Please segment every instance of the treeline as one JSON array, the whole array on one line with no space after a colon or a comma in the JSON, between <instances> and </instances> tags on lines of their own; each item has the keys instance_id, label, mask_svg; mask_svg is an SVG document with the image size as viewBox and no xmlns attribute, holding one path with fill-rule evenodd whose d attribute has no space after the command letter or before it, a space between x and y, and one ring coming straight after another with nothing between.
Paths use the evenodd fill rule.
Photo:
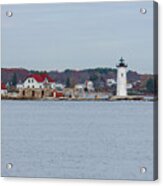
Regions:
<instances>
[{"instance_id":1,"label":"treeline","mask_svg":"<svg viewBox=\"0 0 163 186\"><path fill-rule=\"evenodd\" d=\"M54 70L56 71L40 71L36 70L16 69L12 69L2 68L1 71L1 80L6 84L8 84L14 86L19 83L23 83L26 78L31 74L35 74L33 73L39 74L46 73L53 79L58 83L60 83L64 84L67 88L72 88L77 84L83 83L88 80L92 81L94 85L95 90L98 91L115 91L116 86L110 87L112 88L108 87L107 83L107 79L114 79L116 80L117 73L117 69L111 68L98 68L92 69L76 70L66 69L65 71L61 72ZM140 81L140 84L138 88L137 86L137 90L135 89L131 90L131 92L135 93L134 91L145 93L155 93L157 90L157 78L151 75L143 75L138 73L134 71L128 71L127 74L127 81L132 84L135 82Z\"/></svg>"}]
</instances>

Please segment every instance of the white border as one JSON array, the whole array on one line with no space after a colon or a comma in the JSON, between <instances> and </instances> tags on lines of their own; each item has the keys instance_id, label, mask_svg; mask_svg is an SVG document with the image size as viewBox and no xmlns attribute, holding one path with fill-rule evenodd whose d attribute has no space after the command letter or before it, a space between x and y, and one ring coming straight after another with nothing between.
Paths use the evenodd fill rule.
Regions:
<instances>
[{"instance_id":1,"label":"white border","mask_svg":"<svg viewBox=\"0 0 163 186\"><path fill-rule=\"evenodd\" d=\"M43 186L47 186L51 185L60 186L66 185L67 186L73 186L80 185L89 186L102 185L106 186L114 184L114 186L118 186L122 185L126 186L131 185L146 186L154 184L161 185L163 185L163 160L162 162L163 156L163 134L161 134L163 131L163 114L161 113L163 110L163 98L162 100L163 94L163 51L162 53L163 47L163 39L161 33L163 33L163 0L156 0L159 4L159 109L160 113L159 116L159 180L153 182L131 181L113 181L107 180L109 181L99 180L84 180L60 179L49 179L19 178L0 178L0 185L5 186L11 186L9 185L16 186L32 186L36 185ZM46 3L73 2L93 2L110 1L108 0L56 0L47 0L49 1L43 0L0 0L0 4L8 4L29 3ZM113 1L117 1L117 0L110 0ZM119 0L118 1L122 1L123 0Z\"/></svg>"}]
</instances>

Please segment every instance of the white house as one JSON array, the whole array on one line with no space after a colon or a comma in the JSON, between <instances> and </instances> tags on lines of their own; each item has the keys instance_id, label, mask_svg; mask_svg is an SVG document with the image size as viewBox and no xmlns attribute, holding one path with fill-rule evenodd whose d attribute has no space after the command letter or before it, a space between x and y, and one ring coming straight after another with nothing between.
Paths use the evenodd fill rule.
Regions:
<instances>
[{"instance_id":1,"label":"white house","mask_svg":"<svg viewBox=\"0 0 163 186\"><path fill-rule=\"evenodd\" d=\"M133 87L134 86L130 83L127 84L127 89L132 89Z\"/></svg>"},{"instance_id":2,"label":"white house","mask_svg":"<svg viewBox=\"0 0 163 186\"><path fill-rule=\"evenodd\" d=\"M22 89L24 87L22 82L20 80L19 83L16 84L16 88L18 89Z\"/></svg>"},{"instance_id":3,"label":"white house","mask_svg":"<svg viewBox=\"0 0 163 186\"><path fill-rule=\"evenodd\" d=\"M88 91L94 91L94 87L93 82L89 80L88 82L88 79L85 83L85 89L86 87Z\"/></svg>"},{"instance_id":4,"label":"white house","mask_svg":"<svg viewBox=\"0 0 163 186\"><path fill-rule=\"evenodd\" d=\"M85 93L84 91L85 85L83 84L76 84L74 88L74 96L77 97L84 97Z\"/></svg>"},{"instance_id":5,"label":"white house","mask_svg":"<svg viewBox=\"0 0 163 186\"><path fill-rule=\"evenodd\" d=\"M117 68L117 96L127 96L127 79L126 72L127 66L124 62L124 60L121 56L121 59L119 60L120 62L117 66L118 70Z\"/></svg>"},{"instance_id":6,"label":"white house","mask_svg":"<svg viewBox=\"0 0 163 186\"><path fill-rule=\"evenodd\" d=\"M74 90L80 91L84 91L84 84L76 84L74 88L76 89Z\"/></svg>"},{"instance_id":7,"label":"white house","mask_svg":"<svg viewBox=\"0 0 163 186\"><path fill-rule=\"evenodd\" d=\"M3 83L1 83L1 95L6 95L8 93L6 85Z\"/></svg>"},{"instance_id":8,"label":"white house","mask_svg":"<svg viewBox=\"0 0 163 186\"><path fill-rule=\"evenodd\" d=\"M40 89L46 88L50 88L55 89L55 81L50 77L46 74L33 74L29 76L28 76L24 82L23 84L23 88L42 88Z\"/></svg>"},{"instance_id":9,"label":"white house","mask_svg":"<svg viewBox=\"0 0 163 186\"><path fill-rule=\"evenodd\" d=\"M106 83L108 87L112 87L111 86L116 84L116 81L113 79L107 79Z\"/></svg>"},{"instance_id":10,"label":"white house","mask_svg":"<svg viewBox=\"0 0 163 186\"><path fill-rule=\"evenodd\" d=\"M17 89L22 89L24 87L23 84L18 83L16 86Z\"/></svg>"}]
</instances>

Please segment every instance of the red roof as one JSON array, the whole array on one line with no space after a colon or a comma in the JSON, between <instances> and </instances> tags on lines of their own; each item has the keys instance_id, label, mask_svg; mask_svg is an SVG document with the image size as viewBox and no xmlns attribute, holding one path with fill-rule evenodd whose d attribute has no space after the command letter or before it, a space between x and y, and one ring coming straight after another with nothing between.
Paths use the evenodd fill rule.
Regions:
<instances>
[{"instance_id":1,"label":"red roof","mask_svg":"<svg viewBox=\"0 0 163 186\"><path fill-rule=\"evenodd\" d=\"M47 77L49 83L50 81L51 83L56 82L47 74L41 74L41 77L45 80Z\"/></svg>"},{"instance_id":2,"label":"red roof","mask_svg":"<svg viewBox=\"0 0 163 186\"><path fill-rule=\"evenodd\" d=\"M45 81L46 78L48 81L48 82L52 83L56 82L47 74L32 74L26 78L33 78L38 82L40 83Z\"/></svg>"},{"instance_id":3,"label":"red roof","mask_svg":"<svg viewBox=\"0 0 163 186\"><path fill-rule=\"evenodd\" d=\"M6 90L7 89L5 84L3 83L1 83L1 90Z\"/></svg>"}]
</instances>

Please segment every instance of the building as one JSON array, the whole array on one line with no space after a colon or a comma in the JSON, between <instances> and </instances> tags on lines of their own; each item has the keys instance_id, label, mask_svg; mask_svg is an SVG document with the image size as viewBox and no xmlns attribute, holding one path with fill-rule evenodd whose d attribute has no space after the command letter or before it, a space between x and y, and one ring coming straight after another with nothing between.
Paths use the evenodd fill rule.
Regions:
<instances>
[{"instance_id":1,"label":"building","mask_svg":"<svg viewBox=\"0 0 163 186\"><path fill-rule=\"evenodd\" d=\"M56 98L63 98L64 96L63 91L59 91L55 90L53 92L53 97Z\"/></svg>"},{"instance_id":2,"label":"building","mask_svg":"<svg viewBox=\"0 0 163 186\"><path fill-rule=\"evenodd\" d=\"M50 88L55 89L55 82L52 78L47 75L49 74L31 74L31 75L27 77L23 84L23 88L40 88L38 89Z\"/></svg>"},{"instance_id":3,"label":"building","mask_svg":"<svg viewBox=\"0 0 163 186\"><path fill-rule=\"evenodd\" d=\"M67 98L71 98L69 99L74 98L75 98L74 91L74 89L72 88L64 88L63 93L64 97Z\"/></svg>"},{"instance_id":4,"label":"building","mask_svg":"<svg viewBox=\"0 0 163 186\"><path fill-rule=\"evenodd\" d=\"M17 90L18 89L22 89L24 87L22 82L20 80L16 85Z\"/></svg>"},{"instance_id":5,"label":"building","mask_svg":"<svg viewBox=\"0 0 163 186\"><path fill-rule=\"evenodd\" d=\"M128 83L127 85L127 89L132 89L133 87L132 83Z\"/></svg>"},{"instance_id":6,"label":"building","mask_svg":"<svg viewBox=\"0 0 163 186\"><path fill-rule=\"evenodd\" d=\"M7 92L7 88L5 84L3 83L1 83L1 95L6 95L8 91Z\"/></svg>"},{"instance_id":7,"label":"building","mask_svg":"<svg viewBox=\"0 0 163 186\"><path fill-rule=\"evenodd\" d=\"M18 97L21 99L40 99L42 98L53 97L53 94L55 90L54 89L50 89L34 88L22 88L24 89L19 89L19 92Z\"/></svg>"},{"instance_id":8,"label":"building","mask_svg":"<svg viewBox=\"0 0 163 186\"><path fill-rule=\"evenodd\" d=\"M116 92L117 96L127 96L127 78L126 74L127 66L124 62L124 60L121 56L121 59L119 60L120 62L117 66L117 94Z\"/></svg>"},{"instance_id":9,"label":"building","mask_svg":"<svg viewBox=\"0 0 163 186\"><path fill-rule=\"evenodd\" d=\"M85 87L85 85L83 84L76 84L74 87L74 96L78 98L79 97L84 97L85 93L84 89Z\"/></svg>"},{"instance_id":10,"label":"building","mask_svg":"<svg viewBox=\"0 0 163 186\"><path fill-rule=\"evenodd\" d=\"M95 90L94 87L93 82L89 80L88 80L86 81L85 82L85 89L89 92L93 92Z\"/></svg>"},{"instance_id":11,"label":"building","mask_svg":"<svg viewBox=\"0 0 163 186\"><path fill-rule=\"evenodd\" d=\"M107 79L106 83L108 87L110 87L116 84L116 81L113 79Z\"/></svg>"},{"instance_id":12,"label":"building","mask_svg":"<svg viewBox=\"0 0 163 186\"><path fill-rule=\"evenodd\" d=\"M76 84L74 87L75 90L80 91L84 91L84 86L85 88L84 84Z\"/></svg>"}]
</instances>

